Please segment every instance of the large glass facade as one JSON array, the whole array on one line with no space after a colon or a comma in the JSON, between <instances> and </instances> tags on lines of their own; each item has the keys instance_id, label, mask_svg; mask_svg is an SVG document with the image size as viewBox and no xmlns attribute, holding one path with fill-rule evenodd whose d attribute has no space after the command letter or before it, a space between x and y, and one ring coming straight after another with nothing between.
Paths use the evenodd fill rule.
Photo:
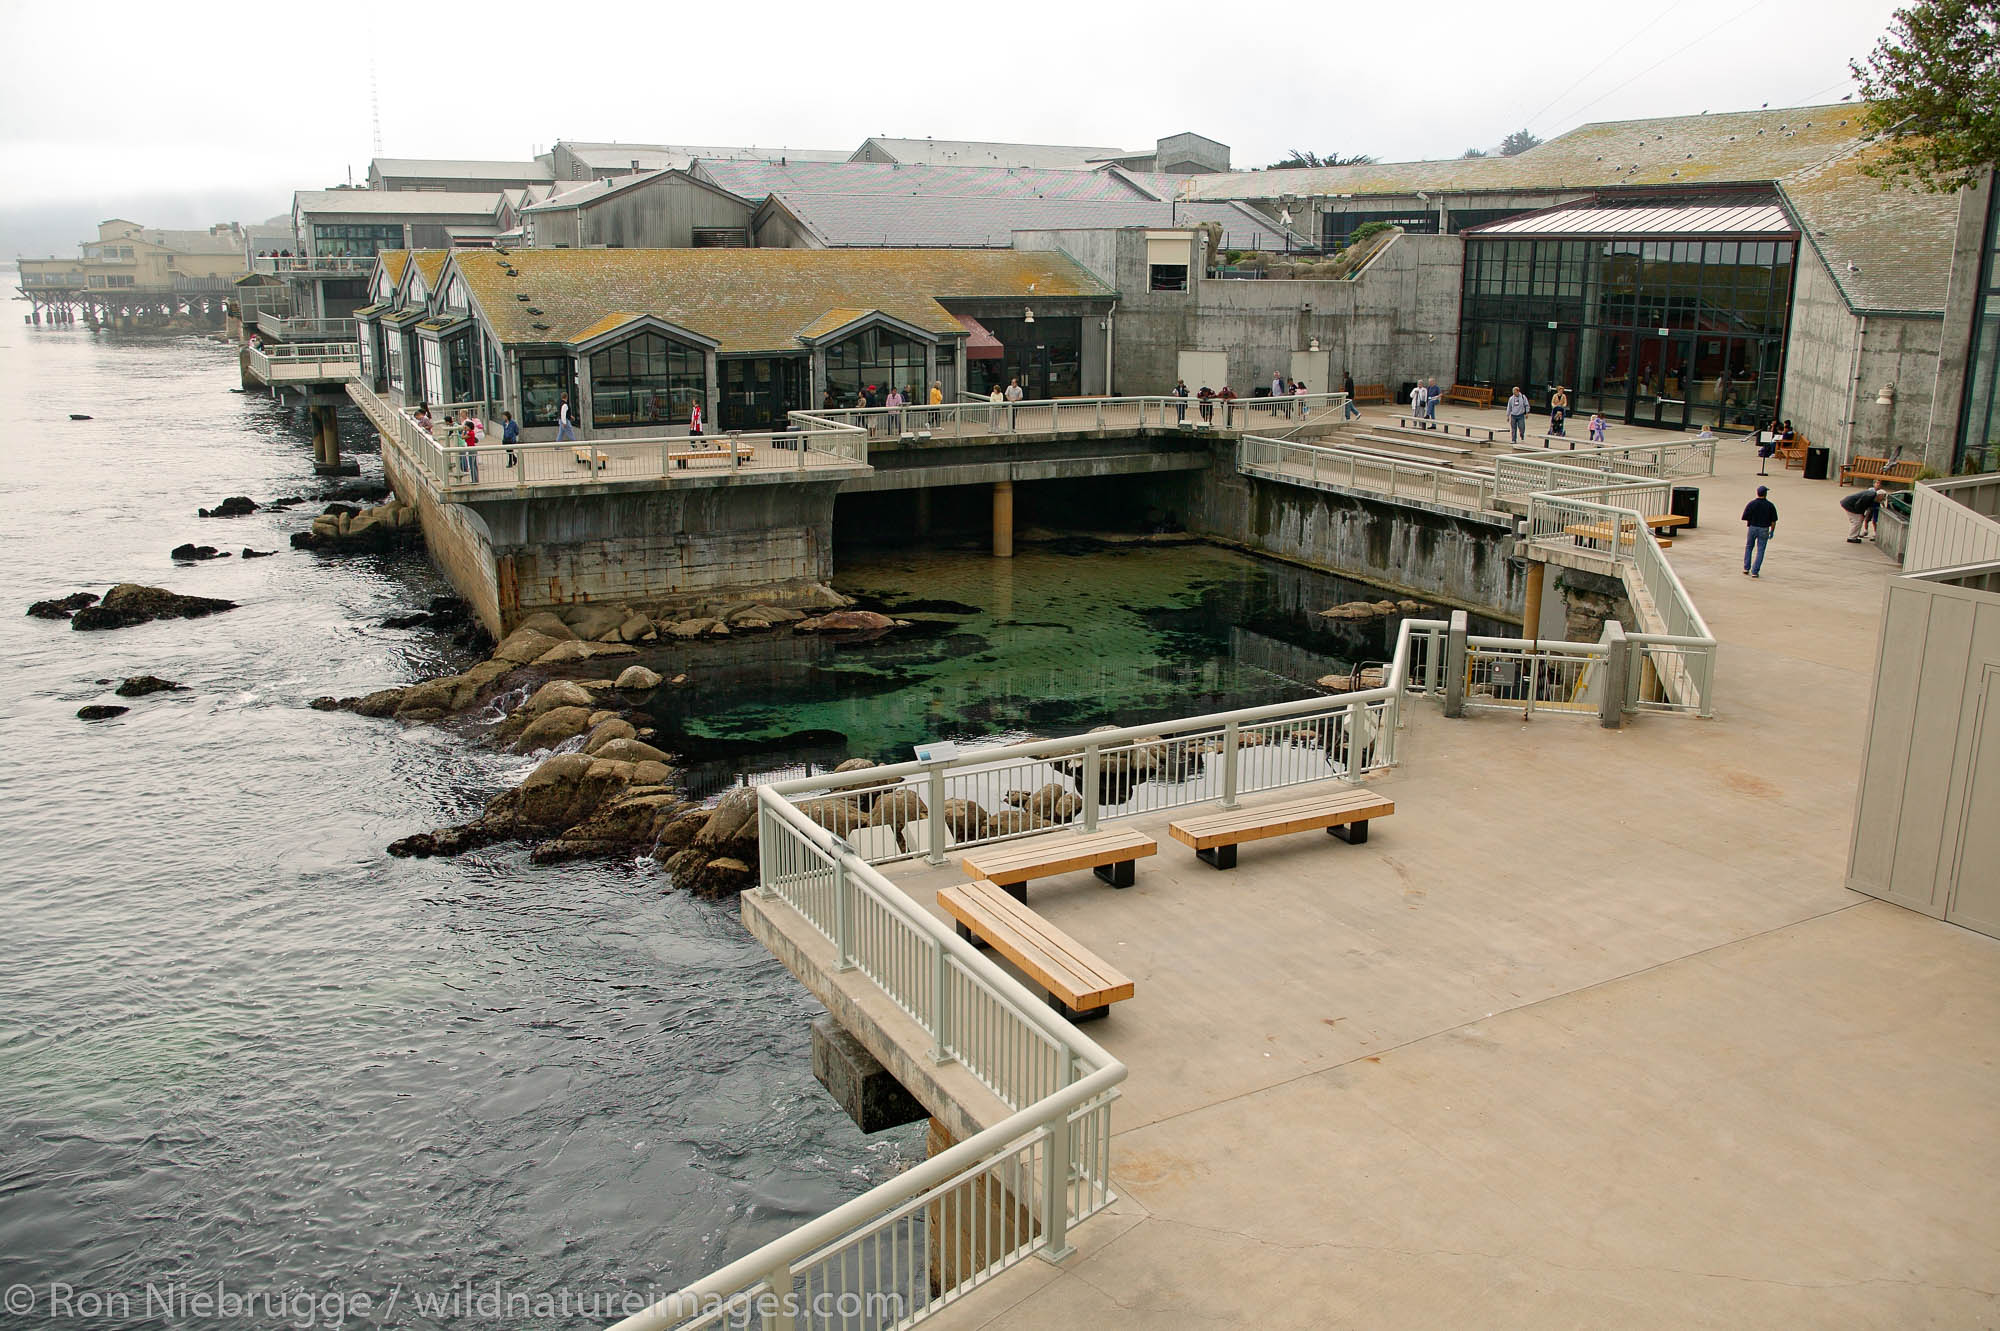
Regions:
<instances>
[{"instance_id":1,"label":"large glass facade","mask_svg":"<svg viewBox=\"0 0 2000 1331\"><path fill-rule=\"evenodd\" d=\"M404 232L401 223L388 224L314 224L312 229L314 254L320 256L372 256L382 251L404 248Z\"/></svg>"},{"instance_id":2,"label":"large glass facade","mask_svg":"<svg viewBox=\"0 0 2000 1331\"><path fill-rule=\"evenodd\" d=\"M703 351L649 332L628 339L591 355L592 424L596 429L648 424L685 424L690 421L692 407L706 398L705 360Z\"/></svg>"},{"instance_id":3,"label":"large glass facade","mask_svg":"<svg viewBox=\"0 0 2000 1331\"><path fill-rule=\"evenodd\" d=\"M523 355L519 358L520 422L523 426L552 426L557 424L560 400L565 394L571 398L573 420L576 402L573 363L566 354L545 354L541 355Z\"/></svg>"},{"instance_id":4,"label":"large glass facade","mask_svg":"<svg viewBox=\"0 0 2000 1331\"><path fill-rule=\"evenodd\" d=\"M1467 236L1458 380L1504 393L1517 383L1542 410L1556 385L1569 388L1574 414L1597 412L1624 422L1680 428L1690 425L1754 428L1776 413L1796 248L1791 240L1491 238Z\"/></svg>"},{"instance_id":5,"label":"large glass facade","mask_svg":"<svg viewBox=\"0 0 2000 1331\"><path fill-rule=\"evenodd\" d=\"M892 386L921 398L927 398L926 343L880 327L868 328L826 348L825 386L842 406L853 404L864 387L874 385L885 395Z\"/></svg>"},{"instance_id":6,"label":"large glass facade","mask_svg":"<svg viewBox=\"0 0 2000 1331\"><path fill-rule=\"evenodd\" d=\"M1955 472L1986 472L2000 470L2000 254L2000 205L1990 204L1983 252L1980 283L1968 360L1965 415L1953 468Z\"/></svg>"}]
</instances>

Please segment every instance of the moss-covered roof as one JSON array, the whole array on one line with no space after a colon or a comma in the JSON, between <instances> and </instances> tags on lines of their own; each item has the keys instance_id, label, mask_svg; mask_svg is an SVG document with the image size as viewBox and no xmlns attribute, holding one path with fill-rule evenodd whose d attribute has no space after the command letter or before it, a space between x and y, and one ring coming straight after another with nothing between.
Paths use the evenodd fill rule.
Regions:
<instances>
[{"instance_id":1,"label":"moss-covered roof","mask_svg":"<svg viewBox=\"0 0 2000 1331\"><path fill-rule=\"evenodd\" d=\"M411 252L406 250L379 251L376 257L389 278L392 286L400 283L409 261Z\"/></svg>"},{"instance_id":2,"label":"moss-covered roof","mask_svg":"<svg viewBox=\"0 0 2000 1331\"><path fill-rule=\"evenodd\" d=\"M1783 180L1778 187L1801 220L1809 244L1818 251L1853 311L1944 311L1955 242L1959 200L1956 194L1929 194L1900 185L1885 189L1882 182L1862 171L1870 159L1888 151L1887 145L1875 144Z\"/></svg>"},{"instance_id":3,"label":"moss-covered roof","mask_svg":"<svg viewBox=\"0 0 2000 1331\"><path fill-rule=\"evenodd\" d=\"M534 249L506 251L460 250L450 257L498 339L506 343L582 342L643 313L715 340L722 353L798 350L801 332L837 315L845 321L874 310L939 335L960 335L964 328L939 302L954 299L1020 299L1024 304L1067 297L1111 298L1115 293L1064 253L989 250Z\"/></svg>"}]
</instances>

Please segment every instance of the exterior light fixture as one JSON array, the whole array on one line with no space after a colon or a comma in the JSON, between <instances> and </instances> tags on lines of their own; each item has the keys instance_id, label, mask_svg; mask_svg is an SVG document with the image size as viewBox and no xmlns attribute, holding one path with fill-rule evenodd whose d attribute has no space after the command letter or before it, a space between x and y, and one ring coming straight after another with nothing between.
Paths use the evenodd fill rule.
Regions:
<instances>
[{"instance_id":1,"label":"exterior light fixture","mask_svg":"<svg viewBox=\"0 0 2000 1331\"><path fill-rule=\"evenodd\" d=\"M1026 308L1024 314L1024 322L1031 324L1035 322L1035 315L1032 308Z\"/></svg>"},{"instance_id":2,"label":"exterior light fixture","mask_svg":"<svg viewBox=\"0 0 2000 1331\"><path fill-rule=\"evenodd\" d=\"M1318 337L1314 336L1309 339L1309 344L1308 351L1317 353L1321 350Z\"/></svg>"},{"instance_id":3,"label":"exterior light fixture","mask_svg":"<svg viewBox=\"0 0 2000 1331\"><path fill-rule=\"evenodd\" d=\"M1885 383L1880 389L1875 400L1877 405L1886 406L1892 406L1895 401L1895 387L1893 383Z\"/></svg>"}]
</instances>

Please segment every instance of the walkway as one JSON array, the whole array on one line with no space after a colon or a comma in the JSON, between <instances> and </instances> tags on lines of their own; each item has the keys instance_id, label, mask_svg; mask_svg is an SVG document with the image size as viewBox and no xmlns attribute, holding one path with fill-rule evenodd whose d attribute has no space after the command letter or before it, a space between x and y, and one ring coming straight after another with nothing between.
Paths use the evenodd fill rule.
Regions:
<instances>
[{"instance_id":1,"label":"walkway","mask_svg":"<svg viewBox=\"0 0 2000 1331\"><path fill-rule=\"evenodd\" d=\"M1398 769L1377 784L1399 807L1362 848L1307 835L1245 848L1240 868L1221 876L1142 820L1163 846L1124 893L1080 875L1036 885L1031 904L1135 978L1138 995L1088 1031L1132 1070L1116 1112L1115 1208L1072 1232L1080 1251L1061 1264L1023 1263L931 1321L937 1328L1973 1326L2000 1316L2000 1136L2000 943L1845 891L1842 882L1882 585L1893 569L1872 547L1847 545L1835 487L1784 473L1769 479L1782 518L1762 580L1742 577L1739 511L1756 482L1748 445L1731 445L1703 479L1702 523L1671 555L1722 644L1723 704L1713 722L1650 716L1618 734L1569 718L1488 713L1456 722L1415 704ZM918 865L891 874L921 904L956 875Z\"/></svg>"}]
</instances>

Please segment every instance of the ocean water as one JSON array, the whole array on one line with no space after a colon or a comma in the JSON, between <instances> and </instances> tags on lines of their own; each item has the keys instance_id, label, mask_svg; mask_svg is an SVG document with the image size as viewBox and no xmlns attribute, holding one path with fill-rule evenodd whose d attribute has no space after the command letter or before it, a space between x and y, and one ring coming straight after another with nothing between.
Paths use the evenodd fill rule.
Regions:
<instances>
[{"instance_id":1,"label":"ocean water","mask_svg":"<svg viewBox=\"0 0 2000 1331\"><path fill-rule=\"evenodd\" d=\"M456 860L391 860L382 848L405 833L463 820L531 766L444 730L309 710L310 697L353 694L470 664L434 633L379 626L448 589L419 555L331 560L288 548L317 505L217 521L194 514L227 496L320 495L304 430L270 400L238 392L234 350L203 337L24 328L17 301L0 321L0 656L6 761L0 775L0 1327L597 1326L904 1169L923 1152L916 1128L864 1139L810 1077L808 1023L819 1007L741 928L734 906L674 894L651 862L532 867L522 847L496 847ZM918 741L1044 735L1300 696L1319 673L1387 655L1384 626L1329 625L1312 612L1367 589L1208 547L1114 548L1078 543L1026 548L1010 563L962 550L881 551L842 558L838 586L917 625L872 645L771 637L672 648L652 663L691 678L655 703L662 744L685 754L696 791L856 754L896 760ZM212 618L88 634L22 614L30 601L134 580L241 602ZM280 553L176 567L166 552L183 541ZM184 683L187 690L119 701L105 682L147 672ZM129 714L85 723L77 707L117 700ZM346 445L380 475L358 421Z\"/></svg>"}]
</instances>

